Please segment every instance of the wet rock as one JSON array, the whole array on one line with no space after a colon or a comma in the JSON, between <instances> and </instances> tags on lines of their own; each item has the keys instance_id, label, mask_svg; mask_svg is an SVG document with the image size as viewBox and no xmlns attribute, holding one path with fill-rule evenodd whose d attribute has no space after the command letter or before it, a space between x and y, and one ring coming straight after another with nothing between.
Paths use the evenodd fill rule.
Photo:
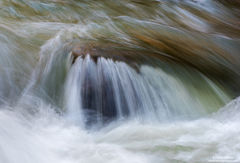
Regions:
<instances>
[{"instance_id":1,"label":"wet rock","mask_svg":"<svg viewBox=\"0 0 240 163\"><path fill-rule=\"evenodd\" d=\"M76 58L79 58L77 57L81 56L85 57L86 55L95 56L96 56L96 50L93 45L89 44L91 45L87 45L83 44L85 45L78 45L74 46L72 50L73 62L75 62Z\"/></svg>"},{"instance_id":2,"label":"wet rock","mask_svg":"<svg viewBox=\"0 0 240 163\"><path fill-rule=\"evenodd\" d=\"M122 61L128 64L139 63L141 59L140 60L140 56L136 55L140 53L137 53L137 52L130 49L124 48L122 46L113 44L99 44L90 43L86 43L82 44L78 44L74 45L72 49L73 62L73 64L78 57L83 57L83 58L87 55L89 55L95 62L100 57L108 58L113 60L116 61Z\"/></svg>"},{"instance_id":3,"label":"wet rock","mask_svg":"<svg viewBox=\"0 0 240 163\"><path fill-rule=\"evenodd\" d=\"M168 62L173 62L171 61L176 60L170 56L165 55L161 55L157 52L155 52L147 50L129 47L124 46L126 45L121 45L110 43L105 43L101 44L97 43L79 43L74 45L72 49L73 63L74 63L76 59L80 56L84 58L86 55L90 55L96 62L99 57L109 58L115 61L121 61L126 63L134 67L137 65L148 64L152 64L156 59Z\"/></svg>"}]
</instances>

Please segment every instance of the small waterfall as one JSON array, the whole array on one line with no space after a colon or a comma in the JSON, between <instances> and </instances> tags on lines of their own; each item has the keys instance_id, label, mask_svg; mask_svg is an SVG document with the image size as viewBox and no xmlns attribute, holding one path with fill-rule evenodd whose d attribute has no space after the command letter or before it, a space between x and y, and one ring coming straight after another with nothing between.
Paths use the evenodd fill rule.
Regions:
<instances>
[{"instance_id":1,"label":"small waterfall","mask_svg":"<svg viewBox=\"0 0 240 163\"><path fill-rule=\"evenodd\" d=\"M64 96L67 113L71 120L90 125L95 124L101 125L114 120L133 119L139 120L143 122L165 122L183 119L185 120L199 117L208 113L207 107L203 104L204 100L200 97L194 94L181 80L163 71L162 69L144 65L137 70L126 63L119 61L115 61L101 57L93 60L89 54L88 56L78 58L73 65L67 77L65 87L65 94ZM200 79L201 85L207 85L208 92L210 95L205 95L211 98L212 102L207 103L218 103L216 99L223 93L217 86L212 83L213 87L208 83L211 81L205 81L205 77L202 75ZM215 98L211 97L211 94L216 97Z\"/></svg>"}]
</instances>

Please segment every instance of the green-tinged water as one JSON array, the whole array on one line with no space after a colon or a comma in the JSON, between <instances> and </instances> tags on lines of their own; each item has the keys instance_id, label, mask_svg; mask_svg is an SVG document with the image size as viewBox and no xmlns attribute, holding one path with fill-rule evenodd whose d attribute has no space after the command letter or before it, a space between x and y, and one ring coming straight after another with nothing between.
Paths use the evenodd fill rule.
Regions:
<instances>
[{"instance_id":1,"label":"green-tinged water","mask_svg":"<svg viewBox=\"0 0 240 163\"><path fill-rule=\"evenodd\" d=\"M240 162L239 153L240 148L239 139L239 99L232 100L239 96L240 90L239 84L240 80L240 3L236 1L218 0L108 0L97 1L89 0L0 0L0 162L7 163L102 163L118 163L123 162L132 163L187 162Z\"/></svg>"}]
</instances>

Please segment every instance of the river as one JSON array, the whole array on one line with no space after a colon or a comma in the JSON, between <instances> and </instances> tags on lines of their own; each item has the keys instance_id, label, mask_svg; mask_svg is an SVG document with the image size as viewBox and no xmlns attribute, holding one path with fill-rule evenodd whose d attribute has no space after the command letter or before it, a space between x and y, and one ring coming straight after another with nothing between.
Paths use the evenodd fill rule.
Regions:
<instances>
[{"instance_id":1,"label":"river","mask_svg":"<svg viewBox=\"0 0 240 163\"><path fill-rule=\"evenodd\" d=\"M0 163L123 163L222 162L240 162L240 110L239 87L240 77L240 3L236 1L232 2L225 0L109 0L96 1L91 0L0 0Z\"/></svg>"}]
</instances>

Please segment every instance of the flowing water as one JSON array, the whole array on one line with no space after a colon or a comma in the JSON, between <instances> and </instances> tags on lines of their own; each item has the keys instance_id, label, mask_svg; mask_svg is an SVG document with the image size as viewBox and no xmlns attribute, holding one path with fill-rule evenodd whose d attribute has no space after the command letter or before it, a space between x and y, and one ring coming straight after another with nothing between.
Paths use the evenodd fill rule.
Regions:
<instances>
[{"instance_id":1,"label":"flowing water","mask_svg":"<svg viewBox=\"0 0 240 163\"><path fill-rule=\"evenodd\" d=\"M240 5L239 1L215 0L126 0L119 1L111 0L96 1L88 0L0 0L0 163L106 163L211 162L240 162L240 109L239 88L240 76L240 59L239 55L240 47ZM81 50L82 55L78 57L73 55L76 48Z\"/></svg>"}]
</instances>

